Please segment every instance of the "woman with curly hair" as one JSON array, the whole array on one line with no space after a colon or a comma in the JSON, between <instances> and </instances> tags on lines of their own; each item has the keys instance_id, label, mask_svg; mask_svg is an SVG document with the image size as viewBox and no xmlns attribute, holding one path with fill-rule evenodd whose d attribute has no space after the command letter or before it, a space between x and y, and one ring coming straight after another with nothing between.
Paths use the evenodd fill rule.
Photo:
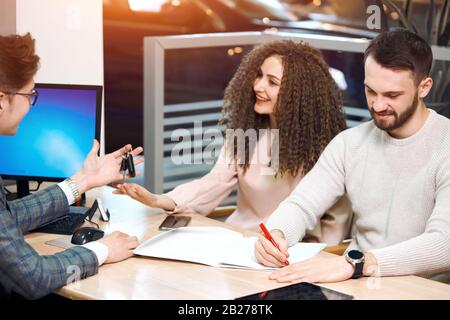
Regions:
<instances>
[{"instance_id":1,"label":"woman with curly hair","mask_svg":"<svg viewBox=\"0 0 450 320\"><path fill-rule=\"evenodd\" d=\"M225 222L257 232L259 223L264 221L290 193L302 178L315 164L324 148L338 133L346 128L340 92L328 69L319 51L304 43L285 40L267 43L254 48L243 60L225 91L221 123L226 125L227 132L226 143L220 154L216 164L209 174L199 179L180 185L170 192L162 195L153 194L137 184L119 184L115 194L125 194L149 206L161 208L173 213L184 212L195 212L206 215L213 211L226 196L238 185L237 209ZM320 224L313 230L309 232L309 240L325 242L331 245L339 243L348 233L351 217L351 208L347 199L342 197L323 217ZM242 149L237 142L239 132L256 132L256 144L246 139ZM234 136L227 133L235 132Z\"/></svg>"}]
</instances>

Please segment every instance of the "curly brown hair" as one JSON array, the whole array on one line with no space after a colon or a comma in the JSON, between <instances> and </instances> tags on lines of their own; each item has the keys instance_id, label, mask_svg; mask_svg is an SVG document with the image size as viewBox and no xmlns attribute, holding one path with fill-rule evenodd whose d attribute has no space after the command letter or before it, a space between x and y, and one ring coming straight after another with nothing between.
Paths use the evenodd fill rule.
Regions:
<instances>
[{"instance_id":1,"label":"curly brown hair","mask_svg":"<svg viewBox=\"0 0 450 320\"><path fill-rule=\"evenodd\" d=\"M300 171L305 175L315 164L323 150L333 137L346 128L345 116L343 111L340 91L330 74L329 69L320 52L303 42L296 42L288 40L282 40L264 44L256 47L244 57L237 71L225 90L223 108L220 123L225 124L227 129L257 129L268 129L270 125L269 115L262 115L255 112L254 107L256 100L253 84L265 59L276 54L281 57L283 68L283 75L274 114L279 132L279 162L277 175L291 174L294 178ZM241 158L239 166L246 172L250 164L251 148L245 148L246 155L244 162ZM238 160L236 147L228 149L232 159Z\"/></svg>"}]
</instances>

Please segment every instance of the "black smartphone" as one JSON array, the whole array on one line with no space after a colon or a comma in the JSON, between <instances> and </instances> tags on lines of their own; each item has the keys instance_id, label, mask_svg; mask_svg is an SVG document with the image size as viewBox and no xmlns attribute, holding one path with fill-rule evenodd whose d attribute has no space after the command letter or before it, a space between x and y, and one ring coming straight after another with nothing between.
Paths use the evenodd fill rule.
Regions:
<instances>
[{"instance_id":1,"label":"black smartphone","mask_svg":"<svg viewBox=\"0 0 450 320\"><path fill-rule=\"evenodd\" d=\"M189 223L191 219L191 217L186 216L168 215L164 220L159 227L159 230L164 231L166 231L181 227L187 226Z\"/></svg>"},{"instance_id":2,"label":"black smartphone","mask_svg":"<svg viewBox=\"0 0 450 320\"><path fill-rule=\"evenodd\" d=\"M350 295L326 288L314 284L308 283L303 282L295 284L250 295L242 297L237 298L236 300L352 300L354 297Z\"/></svg>"}]
</instances>

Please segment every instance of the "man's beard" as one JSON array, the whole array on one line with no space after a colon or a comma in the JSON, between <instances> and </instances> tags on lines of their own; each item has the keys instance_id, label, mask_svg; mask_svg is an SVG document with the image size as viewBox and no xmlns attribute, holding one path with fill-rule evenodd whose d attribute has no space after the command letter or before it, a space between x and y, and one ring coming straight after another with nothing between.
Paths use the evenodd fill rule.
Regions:
<instances>
[{"instance_id":1,"label":"man's beard","mask_svg":"<svg viewBox=\"0 0 450 320\"><path fill-rule=\"evenodd\" d=\"M372 107L369 107L369 111L371 115L376 126L380 129L388 132L399 128L402 126L410 119L417 109L418 105L418 92L416 92L412 103L404 112L399 115L396 111L393 110L385 113L385 114L391 116L386 120L379 120L376 118L376 114ZM393 116L394 120L393 122L390 118Z\"/></svg>"}]
</instances>

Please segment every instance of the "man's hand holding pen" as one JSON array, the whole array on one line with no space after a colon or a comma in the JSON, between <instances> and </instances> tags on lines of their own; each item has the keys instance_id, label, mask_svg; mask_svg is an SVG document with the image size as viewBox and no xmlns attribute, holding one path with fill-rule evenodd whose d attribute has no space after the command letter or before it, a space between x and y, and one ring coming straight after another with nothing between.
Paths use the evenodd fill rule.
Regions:
<instances>
[{"instance_id":1,"label":"man's hand holding pen","mask_svg":"<svg viewBox=\"0 0 450 320\"><path fill-rule=\"evenodd\" d=\"M259 239L255 244L255 255L258 262L267 266L279 268L269 275L269 279L284 283L302 282L319 283L337 282L346 280L351 278L355 268L346 260L344 256L330 255L319 255L309 259L290 264L286 263L288 256L287 247L288 249L288 243L282 231L278 230L272 230L268 236L268 232L263 225L262 228L264 235L259 235ZM376 268L377 264L376 260L371 253L366 253L372 267Z\"/></svg>"}]
</instances>

